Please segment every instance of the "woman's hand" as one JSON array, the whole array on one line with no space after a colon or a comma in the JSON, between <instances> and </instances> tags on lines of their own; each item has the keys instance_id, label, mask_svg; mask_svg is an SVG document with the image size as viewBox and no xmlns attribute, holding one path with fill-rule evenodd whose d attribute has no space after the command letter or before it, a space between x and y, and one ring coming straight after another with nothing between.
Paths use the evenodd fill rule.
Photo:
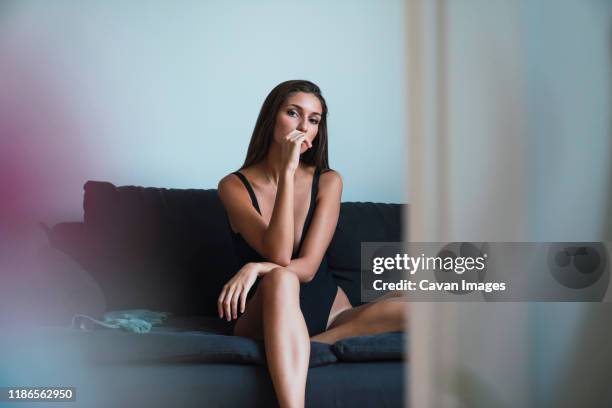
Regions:
<instances>
[{"instance_id":1,"label":"woman's hand","mask_svg":"<svg viewBox=\"0 0 612 408\"><path fill-rule=\"evenodd\" d=\"M257 263L246 263L223 287L221 293L218 299L218 310L220 319L225 317L228 322L232 319L237 319L238 315L238 307L240 307L240 313L244 313L247 295L254 283L259 273L259 267Z\"/></svg>"},{"instance_id":2,"label":"woman's hand","mask_svg":"<svg viewBox=\"0 0 612 408\"><path fill-rule=\"evenodd\" d=\"M294 172L297 168L299 164L299 159L301 150L301 146L304 142L309 149L312 145L306 138L306 134L298 130L294 130L284 137L281 143L281 160L285 169Z\"/></svg>"}]
</instances>

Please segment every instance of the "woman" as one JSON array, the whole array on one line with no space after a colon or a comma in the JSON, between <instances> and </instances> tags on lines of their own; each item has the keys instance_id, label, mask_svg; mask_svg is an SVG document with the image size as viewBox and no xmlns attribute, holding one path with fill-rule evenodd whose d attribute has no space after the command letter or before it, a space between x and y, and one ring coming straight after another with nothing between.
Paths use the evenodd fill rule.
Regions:
<instances>
[{"instance_id":1,"label":"woman","mask_svg":"<svg viewBox=\"0 0 612 408\"><path fill-rule=\"evenodd\" d=\"M309 81L295 80L281 83L270 92L263 104L252 135L245 162L239 171L225 177L219 182L218 191L228 215L236 250L244 265L223 288L218 300L219 317L235 321L234 334L264 340L267 362L280 407L304 406L306 379L309 361L310 340L331 343L346 337L400 330L403 326L402 304L395 302L376 302L353 308L346 295L328 272L325 253L333 236L339 216L342 187L342 177L328 166L327 106L318 86Z\"/></svg>"}]
</instances>

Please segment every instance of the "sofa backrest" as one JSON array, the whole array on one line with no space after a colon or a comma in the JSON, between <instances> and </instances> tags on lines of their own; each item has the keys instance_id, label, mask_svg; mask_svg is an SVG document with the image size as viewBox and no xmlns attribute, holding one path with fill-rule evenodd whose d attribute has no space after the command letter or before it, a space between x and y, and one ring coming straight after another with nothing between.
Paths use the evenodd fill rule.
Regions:
<instances>
[{"instance_id":1,"label":"sofa backrest","mask_svg":"<svg viewBox=\"0 0 612 408\"><path fill-rule=\"evenodd\" d=\"M341 206L340 215L334 236L327 251L328 266L337 282L346 293L353 306L361 304L361 278L361 242L398 242L402 240L403 213L406 205L398 204L363 202L343 202Z\"/></svg>"},{"instance_id":2,"label":"sofa backrest","mask_svg":"<svg viewBox=\"0 0 612 408\"><path fill-rule=\"evenodd\" d=\"M74 257L100 284L106 296L107 310L145 308L187 315L217 315L216 300L223 284L232 277L238 267L233 248L227 216L215 189L173 189L131 186L118 187L108 182L88 181L84 187L84 223L60 223L52 229L52 241L55 246ZM360 303L360 242L365 241L401 241L402 208L401 204L355 203L346 202L341 204L341 212L336 232L327 253L330 269L354 305Z\"/></svg>"}]
</instances>

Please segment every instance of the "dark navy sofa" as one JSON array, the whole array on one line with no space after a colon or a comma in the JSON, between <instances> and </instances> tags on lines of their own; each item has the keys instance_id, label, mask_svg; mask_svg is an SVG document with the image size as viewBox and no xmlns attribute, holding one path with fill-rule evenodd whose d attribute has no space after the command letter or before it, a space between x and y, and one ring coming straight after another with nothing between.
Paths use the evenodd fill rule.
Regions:
<instances>
[{"instance_id":1,"label":"dark navy sofa","mask_svg":"<svg viewBox=\"0 0 612 408\"><path fill-rule=\"evenodd\" d=\"M88 331L48 328L44 335L68 349L76 351L105 383L104 404L115 406L146 406L267 407L277 405L266 365L262 342L231 335L231 326L217 317L216 300L222 286L237 270L226 214L215 189L171 189L130 186L117 187L109 182L88 181L84 187L84 220L80 222L62 222L47 231L52 246L75 259L96 280L105 296L105 310L144 309L171 312L170 318L147 333L137 334L111 329ZM403 332L350 338L331 346L313 342L307 385L307 407L401 407L406 397L407 362ZM335 235L326 255L333 275L354 305L360 305L360 243L367 241L400 241L404 205L344 201ZM81 390L81 401L88 399L87 390Z\"/></svg>"}]
</instances>

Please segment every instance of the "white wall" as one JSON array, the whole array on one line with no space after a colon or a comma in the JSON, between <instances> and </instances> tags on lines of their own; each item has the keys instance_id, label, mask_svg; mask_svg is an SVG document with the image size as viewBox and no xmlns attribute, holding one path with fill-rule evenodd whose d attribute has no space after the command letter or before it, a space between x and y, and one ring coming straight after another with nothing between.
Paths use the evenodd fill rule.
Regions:
<instances>
[{"instance_id":1,"label":"white wall","mask_svg":"<svg viewBox=\"0 0 612 408\"><path fill-rule=\"evenodd\" d=\"M579 241L598 240L612 240L612 224L607 214L612 196L612 121L610 115L612 111L612 3L599 0L564 0L560 2L543 1L527 2L522 9L527 96L526 101L529 141L529 207L532 220L530 236L541 241L562 239Z\"/></svg>"},{"instance_id":2,"label":"white wall","mask_svg":"<svg viewBox=\"0 0 612 408\"><path fill-rule=\"evenodd\" d=\"M82 215L82 186L87 179L110 181L118 185L129 184L183 188L212 188L222 176L241 165L257 115L266 94L277 84L287 79L306 78L320 85L329 105L330 165L344 175L344 201L404 202L405 146L405 7L402 0L328 2L321 0L306 2L266 1L211 1L85 2L64 0L51 2L33 1L4 2L1 6L0 51L3 56L0 89L11 89L0 98L3 110L13 112L1 122L3 129L28 126L20 135L23 141L20 155L28 156L28 177L41 188L51 190L47 205L50 219L79 219Z\"/></svg>"}]
</instances>

